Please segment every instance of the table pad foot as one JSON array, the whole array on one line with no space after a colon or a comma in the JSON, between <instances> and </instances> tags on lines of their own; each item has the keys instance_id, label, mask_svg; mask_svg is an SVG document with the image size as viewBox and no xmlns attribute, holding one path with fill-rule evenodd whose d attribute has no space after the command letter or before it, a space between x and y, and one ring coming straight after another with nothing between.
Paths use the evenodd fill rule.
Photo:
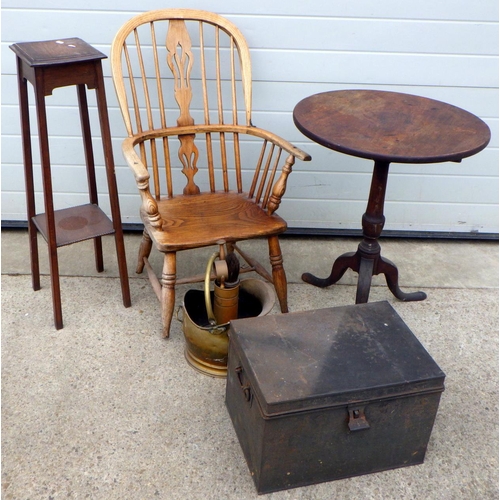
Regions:
<instances>
[{"instance_id":1,"label":"table pad foot","mask_svg":"<svg viewBox=\"0 0 500 500\"><path fill-rule=\"evenodd\" d=\"M334 263L329 277L325 278L319 278L309 273L304 273L301 279L305 282L321 288L324 288L333 284L340 280L348 269L352 269L357 272L359 268L359 260L357 256L357 252L348 252L338 257Z\"/></svg>"},{"instance_id":2,"label":"table pad foot","mask_svg":"<svg viewBox=\"0 0 500 500\"><path fill-rule=\"evenodd\" d=\"M398 281L398 270L395 264L390 260L380 256L377 263L377 274L384 273L388 287L395 297L402 301L419 301L427 299L427 295L422 291L406 293L399 288Z\"/></svg>"},{"instance_id":3,"label":"table pad foot","mask_svg":"<svg viewBox=\"0 0 500 500\"><path fill-rule=\"evenodd\" d=\"M369 294L373 275L384 274L389 289L394 296L402 301L419 301L424 300L428 297L424 292L420 291L407 293L401 290L398 283L399 279L399 274L396 265L391 261L379 255L375 256L365 257L359 251L345 253L337 258L334 263L330 275L326 278L319 278L309 273L305 273L301 276L303 281L317 287L324 288L334 284L339 281L348 269L351 269L359 274L356 295L356 303L364 303L368 302Z\"/></svg>"}]
</instances>

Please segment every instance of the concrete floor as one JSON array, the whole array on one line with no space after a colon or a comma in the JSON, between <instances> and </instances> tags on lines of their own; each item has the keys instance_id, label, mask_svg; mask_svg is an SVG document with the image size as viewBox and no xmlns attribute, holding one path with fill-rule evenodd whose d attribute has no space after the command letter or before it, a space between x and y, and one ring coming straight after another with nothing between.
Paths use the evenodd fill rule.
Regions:
<instances>
[{"instance_id":1,"label":"concrete floor","mask_svg":"<svg viewBox=\"0 0 500 500\"><path fill-rule=\"evenodd\" d=\"M64 323L64 330L54 330L45 243L41 241L42 290L31 291L27 234L23 230L2 231L2 499L49 499L72 498L113 499L213 499L244 500L258 497L224 404L225 381L196 373L185 361L182 325L174 320L169 341L162 339L159 305L145 277L133 274L140 234L125 235L133 306L123 309L112 236L104 238L106 271L99 276L93 271L92 242L76 244L59 250ZM274 493L260 497L274 500L367 499L497 499L498 495L498 248L497 242L402 240L382 240L383 255L399 265L401 287L406 291L423 290L429 297L423 302L403 303L392 297L381 278L375 276L370 301L388 300L448 376L424 464L420 465ZM282 246L288 278L290 310L299 311L354 303L356 275L349 270L339 284L322 290L303 283L299 277L304 270L326 277L336 255L356 249L357 239L283 237ZM203 272L212 248L181 255L180 271ZM251 242L244 247L263 256L268 248L265 242ZM186 291L199 285L186 285L180 289L177 298L179 306ZM152 265L161 270L161 259L156 254Z\"/></svg>"}]
</instances>

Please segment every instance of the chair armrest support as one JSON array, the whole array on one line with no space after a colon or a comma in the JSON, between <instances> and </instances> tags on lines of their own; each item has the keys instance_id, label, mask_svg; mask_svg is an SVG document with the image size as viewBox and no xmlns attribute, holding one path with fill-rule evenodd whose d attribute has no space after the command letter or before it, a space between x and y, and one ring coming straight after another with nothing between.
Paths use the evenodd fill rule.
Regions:
<instances>
[{"instance_id":1,"label":"chair armrest support","mask_svg":"<svg viewBox=\"0 0 500 500\"><path fill-rule=\"evenodd\" d=\"M270 216L278 209L286 189L287 180L289 175L292 171L292 167L296 158L291 154L290 154L286 160L285 165L284 165L280 176L274 185L272 191L270 198L267 205L267 211Z\"/></svg>"},{"instance_id":2,"label":"chair armrest support","mask_svg":"<svg viewBox=\"0 0 500 500\"><path fill-rule=\"evenodd\" d=\"M135 151L134 146L138 141L134 138L126 138L122 145L122 150L125 158L130 168L132 169L141 198L142 203L142 207L146 214L152 227L161 230L162 224L161 217L158 210L158 205L156 201L153 197L150 191L149 184L150 175L147 169Z\"/></svg>"},{"instance_id":3,"label":"chair armrest support","mask_svg":"<svg viewBox=\"0 0 500 500\"><path fill-rule=\"evenodd\" d=\"M274 184L266 207L269 215L271 215L278 209L287 187L287 179L291 172L296 159L299 159L303 161L311 161L311 156L287 141L269 131L252 126L248 132L249 134L260 137L276 145L289 154L282 169L280 176Z\"/></svg>"}]
</instances>

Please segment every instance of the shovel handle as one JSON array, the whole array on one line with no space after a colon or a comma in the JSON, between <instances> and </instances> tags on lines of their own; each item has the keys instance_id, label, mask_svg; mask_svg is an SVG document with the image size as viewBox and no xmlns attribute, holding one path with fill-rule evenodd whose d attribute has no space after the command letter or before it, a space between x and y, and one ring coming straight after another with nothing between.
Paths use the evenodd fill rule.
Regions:
<instances>
[{"instance_id":1,"label":"shovel handle","mask_svg":"<svg viewBox=\"0 0 500 500\"><path fill-rule=\"evenodd\" d=\"M211 325L216 325L216 320L213 311L211 303L210 294L210 278L212 267L216 258L219 257L219 252L214 252L211 256L207 264L204 283L205 304L206 306L208 320Z\"/></svg>"}]
</instances>

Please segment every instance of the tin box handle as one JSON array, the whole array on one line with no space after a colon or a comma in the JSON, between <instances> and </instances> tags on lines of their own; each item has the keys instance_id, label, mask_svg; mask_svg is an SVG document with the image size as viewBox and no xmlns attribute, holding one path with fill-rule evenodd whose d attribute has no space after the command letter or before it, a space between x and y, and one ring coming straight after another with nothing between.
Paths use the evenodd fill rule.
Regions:
<instances>
[{"instance_id":1,"label":"tin box handle","mask_svg":"<svg viewBox=\"0 0 500 500\"><path fill-rule=\"evenodd\" d=\"M246 401L251 403L252 396L251 392L251 388L250 384L244 384L243 381L243 367L239 366L235 368L235 370L239 383L244 395Z\"/></svg>"}]
</instances>

